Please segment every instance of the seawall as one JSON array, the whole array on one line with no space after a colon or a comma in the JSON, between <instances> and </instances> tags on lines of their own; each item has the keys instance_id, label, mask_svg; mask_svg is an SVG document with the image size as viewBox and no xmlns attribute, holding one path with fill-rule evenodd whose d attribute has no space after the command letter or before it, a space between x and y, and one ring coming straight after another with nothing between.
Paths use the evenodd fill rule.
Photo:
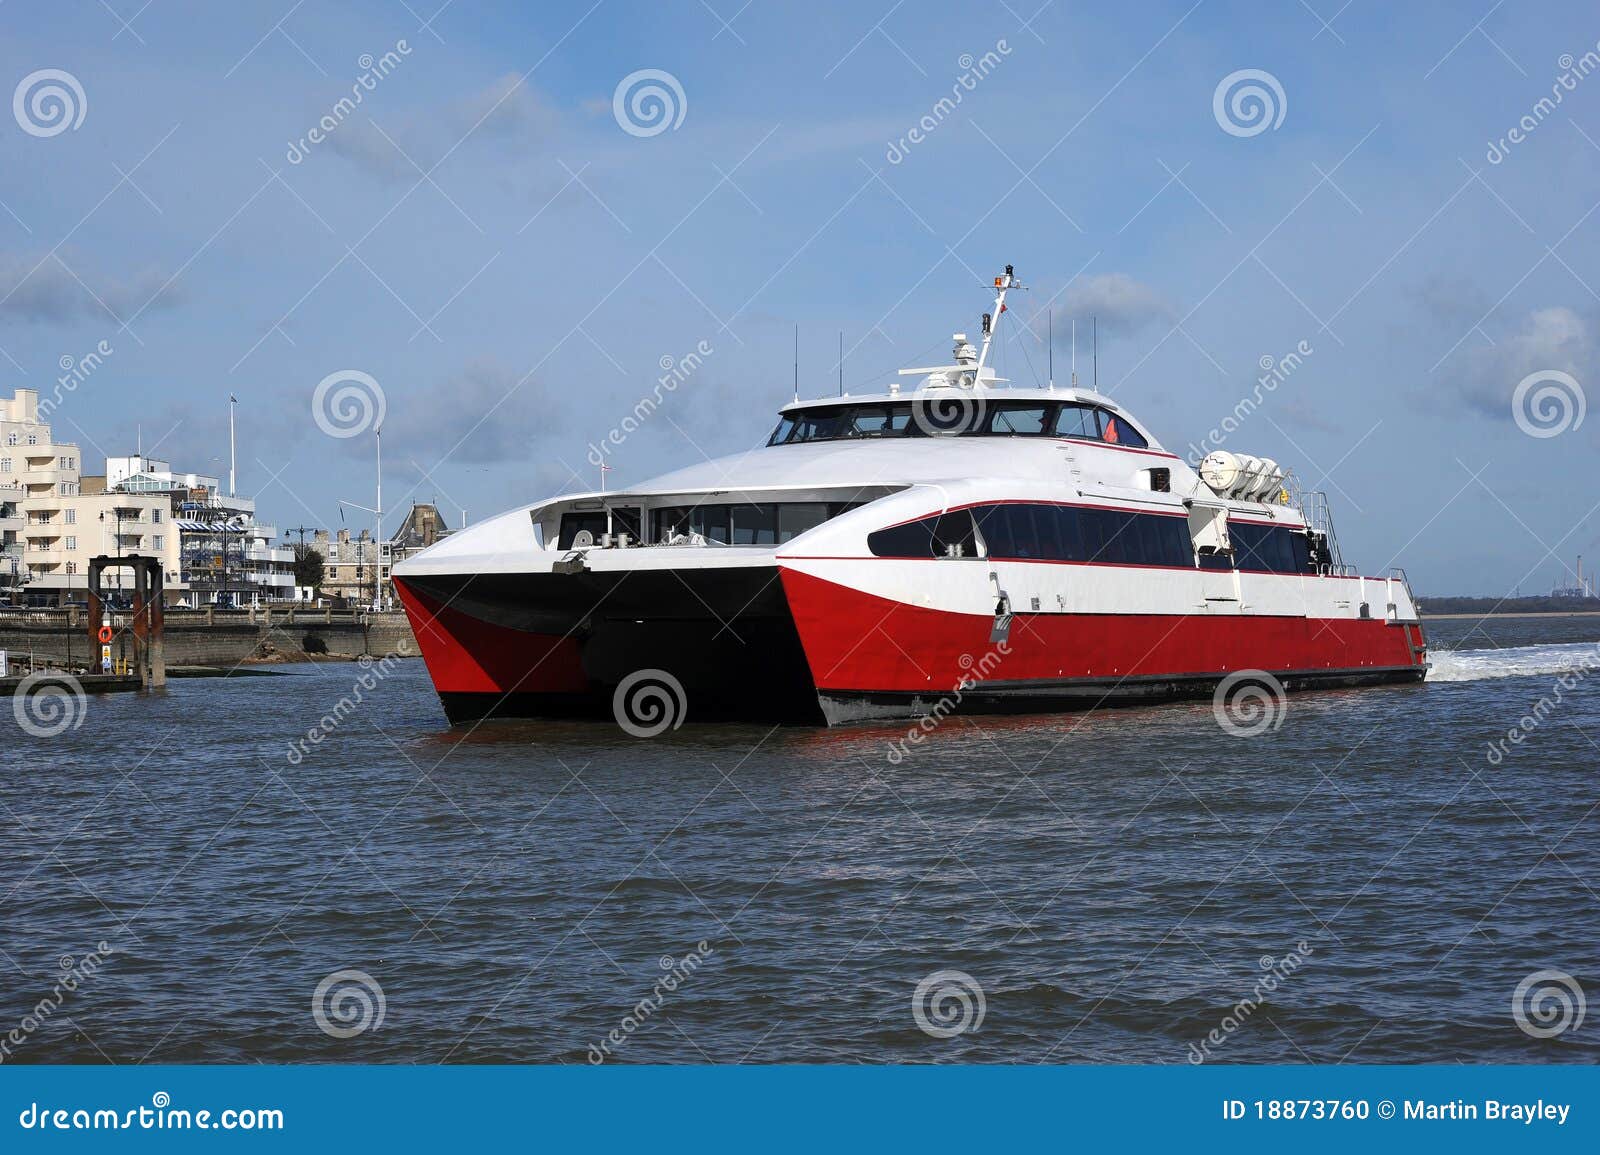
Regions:
<instances>
[{"instance_id":1,"label":"seawall","mask_svg":"<svg viewBox=\"0 0 1600 1155\"><path fill-rule=\"evenodd\" d=\"M404 612L260 609L172 611L165 612L165 660L169 666L205 666L228 667L272 651L320 653L348 657L420 654ZM98 661L99 648L88 638L86 616L78 609L0 613L0 647L20 659L33 658L35 662L85 666ZM132 642L123 638L131 616L118 612L106 618L119 635L113 643L113 655Z\"/></svg>"}]
</instances>

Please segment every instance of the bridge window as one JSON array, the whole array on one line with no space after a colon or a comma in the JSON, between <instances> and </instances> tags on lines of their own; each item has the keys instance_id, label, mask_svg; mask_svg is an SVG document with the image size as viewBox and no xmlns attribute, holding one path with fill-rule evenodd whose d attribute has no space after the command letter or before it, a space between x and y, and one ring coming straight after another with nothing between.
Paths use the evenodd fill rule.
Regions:
<instances>
[{"instance_id":1,"label":"bridge window","mask_svg":"<svg viewBox=\"0 0 1600 1155\"><path fill-rule=\"evenodd\" d=\"M1053 406L1046 404L1038 404L1011 402L1003 402L993 406L990 411L987 431L992 434L1003 435L1037 435L1050 432Z\"/></svg>"}]
</instances>

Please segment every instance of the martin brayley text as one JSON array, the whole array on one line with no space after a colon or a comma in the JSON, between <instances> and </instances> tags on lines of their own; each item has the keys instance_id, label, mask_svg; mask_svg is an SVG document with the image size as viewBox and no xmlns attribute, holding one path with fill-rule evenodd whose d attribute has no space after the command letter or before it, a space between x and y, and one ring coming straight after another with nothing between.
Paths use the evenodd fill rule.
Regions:
<instances>
[{"instance_id":1,"label":"martin brayley text","mask_svg":"<svg viewBox=\"0 0 1600 1155\"><path fill-rule=\"evenodd\" d=\"M1500 1120L1518 1122L1527 1125L1542 1121L1554 1121L1558 1126L1565 1125L1571 1104L1548 1103L1541 1099L1533 1103L1518 1103L1487 1100L1481 1106L1461 1100L1445 1102L1429 1102L1425 1100L1408 1100L1404 1102L1403 1118L1407 1120Z\"/></svg>"}]
</instances>

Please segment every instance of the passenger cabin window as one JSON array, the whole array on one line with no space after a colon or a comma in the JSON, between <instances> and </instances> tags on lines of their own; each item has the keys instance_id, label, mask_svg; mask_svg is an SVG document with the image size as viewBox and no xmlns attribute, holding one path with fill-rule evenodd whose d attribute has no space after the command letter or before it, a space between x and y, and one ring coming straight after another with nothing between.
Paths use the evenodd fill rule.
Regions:
<instances>
[{"instance_id":1,"label":"passenger cabin window","mask_svg":"<svg viewBox=\"0 0 1600 1155\"><path fill-rule=\"evenodd\" d=\"M677 539L698 535L710 546L767 546L785 543L830 519L857 507L858 503L784 502L780 503L704 504L692 507L666 507L654 511L654 543L669 543Z\"/></svg>"},{"instance_id":2,"label":"passenger cabin window","mask_svg":"<svg viewBox=\"0 0 1600 1155\"><path fill-rule=\"evenodd\" d=\"M903 558L971 558L979 556L972 513L966 509L889 527L868 535L868 548L875 556Z\"/></svg>"},{"instance_id":3,"label":"passenger cabin window","mask_svg":"<svg viewBox=\"0 0 1600 1155\"><path fill-rule=\"evenodd\" d=\"M1229 532L1234 548L1234 562L1239 570L1276 573L1315 573L1316 569L1311 556L1309 540L1305 533L1288 527L1229 521Z\"/></svg>"},{"instance_id":4,"label":"passenger cabin window","mask_svg":"<svg viewBox=\"0 0 1600 1155\"><path fill-rule=\"evenodd\" d=\"M976 556L979 542L988 558L1033 561L1055 561L1192 568L1195 562L1186 516L1037 503L1005 503L981 506L886 528L868 536L869 551L880 557L919 558L951 556L944 547L958 540L965 549L965 517L975 524L979 541L959 556Z\"/></svg>"}]
</instances>

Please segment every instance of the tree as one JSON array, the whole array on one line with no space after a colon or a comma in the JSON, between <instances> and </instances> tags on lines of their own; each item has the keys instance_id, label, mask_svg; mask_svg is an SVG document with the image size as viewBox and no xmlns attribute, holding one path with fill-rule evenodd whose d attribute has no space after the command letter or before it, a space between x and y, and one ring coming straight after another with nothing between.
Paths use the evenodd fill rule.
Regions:
<instances>
[{"instance_id":1,"label":"tree","mask_svg":"<svg viewBox=\"0 0 1600 1155\"><path fill-rule=\"evenodd\" d=\"M295 557L292 566L296 586L319 588L324 579L324 555L314 548L301 543L293 547Z\"/></svg>"}]
</instances>

